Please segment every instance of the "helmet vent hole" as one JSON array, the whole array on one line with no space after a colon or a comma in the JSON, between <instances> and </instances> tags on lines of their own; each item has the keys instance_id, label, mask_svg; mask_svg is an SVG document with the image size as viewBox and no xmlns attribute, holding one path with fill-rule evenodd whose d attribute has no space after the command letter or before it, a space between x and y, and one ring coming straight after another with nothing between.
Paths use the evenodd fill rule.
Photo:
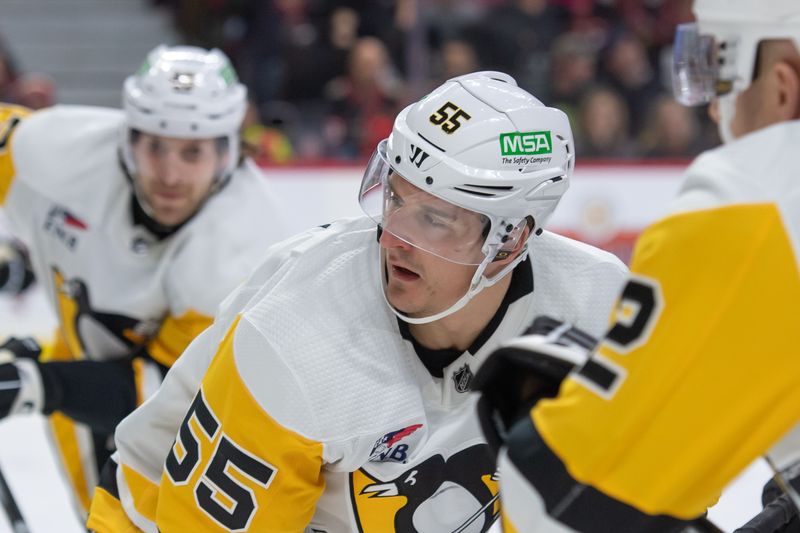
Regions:
<instances>
[{"instance_id":1,"label":"helmet vent hole","mask_svg":"<svg viewBox=\"0 0 800 533\"><path fill-rule=\"evenodd\" d=\"M459 187L454 187L454 189L460 192L480 197L495 197L497 194L490 192L483 192L472 190L467 189Z\"/></svg>"},{"instance_id":2,"label":"helmet vent hole","mask_svg":"<svg viewBox=\"0 0 800 533\"><path fill-rule=\"evenodd\" d=\"M433 179L431 176L427 176L425 180L426 184L431 185L432 185L434 180Z\"/></svg>"},{"instance_id":3,"label":"helmet vent hole","mask_svg":"<svg viewBox=\"0 0 800 533\"><path fill-rule=\"evenodd\" d=\"M398 164L401 162L401 155L400 157L399 155L395 157L395 163Z\"/></svg>"},{"instance_id":4,"label":"helmet vent hole","mask_svg":"<svg viewBox=\"0 0 800 533\"><path fill-rule=\"evenodd\" d=\"M159 122L160 128L165 129L167 128L167 124L165 120L164 122L163 120Z\"/></svg>"},{"instance_id":5,"label":"helmet vent hole","mask_svg":"<svg viewBox=\"0 0 800 533\"><path fill-rule=\"evenodd\" d=\"M194 124L191 124L191 130L193 131L197 131L198 129L198 127L196 123L192 123Z\"/></svg>"}]
</instances>

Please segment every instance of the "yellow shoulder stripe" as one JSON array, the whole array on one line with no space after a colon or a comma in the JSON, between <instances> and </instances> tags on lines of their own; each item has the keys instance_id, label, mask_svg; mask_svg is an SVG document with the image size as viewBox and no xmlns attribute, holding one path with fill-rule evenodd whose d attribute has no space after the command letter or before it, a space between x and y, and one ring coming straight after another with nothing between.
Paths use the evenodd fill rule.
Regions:
<instances>
[{"instance_id":1,"label":"yellow shoulder stripe","mask_svg":"<svg viewBox=\"0 0 800 533\"><path fill-rule=\"evenodd\" d=\"M24 107L8 105L0 103L0 204L3 204L13 181L15 170L10 148L13 140L13 134L14 130L23 119L32 112Z\"/></svg>"},{"instance_id":2,"label":"yellow shoulder stripe","mask_svg":"<svg viewBox=\"0 0 800 533\"><path fill-rule=\"evenodd\" d=\"M157 503L159 491L158 485L154 483L133 469L123 464L119 466L122 470L125 482L133 499L134 506L139 514L151 521L155 521Z\"/></svg>"},{"instance_id":3,"label":"yellow shoulder stripe","mask_svg":"<svg viewBox=\"0 0 800 533\"><path fill-rule=\"evenodd\" d=\"M141 530L130 521L121 504L116 498L104 489L97 487L93 496L90 516L86 525L88 529L97 533L141 533Z\"/></svg>"},{"instance_id":4,"label":"yellow shoulder stripe","mask_svg":"<svg viewBox=\"0 0 800 533\"><path fill-rule=\"evenodd\" d=\"M159 495L157 524L161 531L215 531L219 529L250 531L302 531L312 518L325 485L322 469L323 445L286 428L273 419L251 394L239 374L234 353L234 339L239 318L229 329L203 379L200 389L179 433L179 438L168 456Z\"/></svg>"},{"instance_id":5,"label":"yellow shoulder stripe","mask_svg":"<svg viewBox=\"0 0 800 533\"><path fill-rule=\"evenodd\" d=\"M158 332L157 336L148 343L147 348L148 352L154 360L167 367L171 367L189 344L203 331L213 323L212 317L190 310L178 317L169 316L164 320Z\"/></svg>"},{"instance_id":6,"label":"yellow shoulder stripe","mask_svg":"<svg viewBox=\"0 0 800 533\"><path fill-rule=\"evenodd\" d=\"M618 374L620 385L608 395L599 395L574 377L565 381L558 398L538 403L532 413L539 432L575 478L651 514L663 513L682 518L696 517L714 502L727 483L796 423L796 408L800 401L800 366L797 362L800 281L795 254L777 207L771 204L743 204L673 215L650 227L638 241L631 271L658 284L663 305L661 313L639 342L630 343L630 349L620 349L606 339L594 360ZM618 317L617 325L625 326L624 317Z\"/></svg>"}]
</instances>

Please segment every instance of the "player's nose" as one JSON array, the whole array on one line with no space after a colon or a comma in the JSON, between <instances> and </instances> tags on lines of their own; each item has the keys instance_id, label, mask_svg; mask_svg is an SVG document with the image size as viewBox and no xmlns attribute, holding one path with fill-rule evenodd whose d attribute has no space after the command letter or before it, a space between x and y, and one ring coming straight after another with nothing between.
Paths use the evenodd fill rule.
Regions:
<instances>
[{"instance_id":1,"label":"player's nose","mask_svg":"<svg viewBox=\"0 0 800 533\"><path fill-rule=\"evenodd\" d=\"M385 229L381 233L379 241L381 247L388 249L397 248L406 250L410 250L412 247L409 243L399 238L392 232Z\"/></svg>"}]
</instances>

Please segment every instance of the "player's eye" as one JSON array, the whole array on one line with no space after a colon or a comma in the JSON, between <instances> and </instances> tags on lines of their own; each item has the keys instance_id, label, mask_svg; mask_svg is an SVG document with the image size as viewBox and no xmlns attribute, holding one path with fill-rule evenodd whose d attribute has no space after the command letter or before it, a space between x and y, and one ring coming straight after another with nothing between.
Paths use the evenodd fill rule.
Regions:
<instances>
[{"instance_id":1,"label":"player's eye","mask_svg":"<svg viewBox=\"0 0 800 533\"><path fill-rule=\"evenodd\" d=\"M196 145L192 145L185 148L181 150L181 156L184 161L191 163L197 162L200 158L202 154L202 151L200 147Z\"/></svg>"},{"instance_id":2,"label":"player's eye","mask_svg":"<svg viewBox=\"0 0 800 533\"><path fill-rule=\"evenodd\" d=\"M165 148L161 142L157 139L153 139L148 142L147 147L148 152L152 155L159 156L165 152Z\"/></svg>"}]
</instances>

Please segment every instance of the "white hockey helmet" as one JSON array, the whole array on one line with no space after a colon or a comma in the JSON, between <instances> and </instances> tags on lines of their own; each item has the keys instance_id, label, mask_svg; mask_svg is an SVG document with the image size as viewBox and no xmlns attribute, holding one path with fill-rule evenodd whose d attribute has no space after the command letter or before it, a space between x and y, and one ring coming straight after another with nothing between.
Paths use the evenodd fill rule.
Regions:
<instances>
[{"instance_id":1,"label":"white hockey helmet","mask_svg":"<svg viewBox=\"0 0 800 533\"><path fill-rule=\"evenodd\" d=\"M770 0L763 2L752 0L694 0L694 10L697 22L680 25L677 30L673 54L673 86L677 100L686 105L701 105L717 97L720 111L719 131L724 143L734 139L729 127L735 111L735 99L738 94L749 87L753 78L759 42L769 39L792 39L800 51L800 2L796 0Z\"/></svg>"},{"instance_id":2,"label":"white hockey helmet","mask_svg":"<svg viewBox=\"0 0 800 533\"><path fill-rule=\"evenodd\" d=\"M567 116L560 110L544 106L540 101L518 86L512 77L498 72L477 72L452 79L400 113L395 121L390 137L379 144L366 170L360 192L361 208L385 230L411 245L450 261L477 266L469 292L452 307L431 317L412 319L394 310L403 319L413 323L429 322L457 311L483 288L501 279L527 257L527 241L519 256L499 273L490 279L484 276L485 269L493 260L506 257L529 227L528 239L539 232L568 188L574 167L574 151L572 133ZM483 220L483 229L476 242L473 236L466 238L454 230L444 239L438 229L425 226L424 197L435 197ZM404 197L402 207L394 202L391 179L402 179L414 188L413 198Z\"/></svg>"},{"instance_id":3,"label":"white hockey helmet","mask_svg":"<svg viewBox=\"0 0 800 533\"><path fill-rule=\"evenodd\" d=\"M228 163L221 177L226 178L237 164L239 155L239 131L246 109L246 87L239 82L235 71L226 55L218 49L208 50L199 47L183 46L168 47L162 44L151 51L138 71L125 80L123 88L123 106L126 116L127 128L123 145L123 156L131 174L135 174L136 167L132 155L129 138L130 129L161 136L192 139L224 137L228 139Z\"/></svg>"}]
</instances>

